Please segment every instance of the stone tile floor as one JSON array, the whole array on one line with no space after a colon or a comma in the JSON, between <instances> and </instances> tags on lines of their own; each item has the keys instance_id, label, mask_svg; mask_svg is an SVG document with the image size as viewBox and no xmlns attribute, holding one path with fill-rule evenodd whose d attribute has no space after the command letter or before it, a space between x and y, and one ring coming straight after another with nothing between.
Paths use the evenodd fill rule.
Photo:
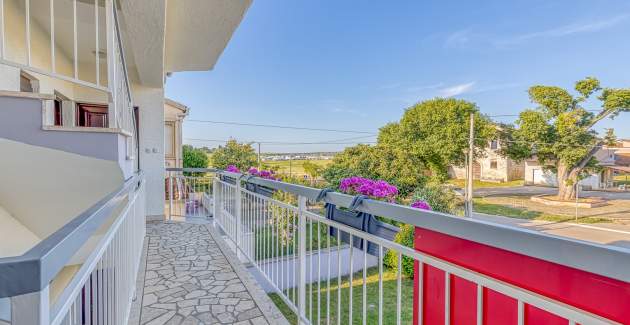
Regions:
<instances>
[{"instance_id":1,"label":"stone tile floor","mask_svg":"<svg viewBox=\"0 0 630 325\"><path fill-rule=\"evenodd\" d=\"M141 309L136 312L135 322L133 309L130 324L152 325L173 324L278 324L287 322L266 295L254 281L220 237L217 231L208 224L184 222L160 222L147 224L147 249Z\"/></svg>"}]
</instances>

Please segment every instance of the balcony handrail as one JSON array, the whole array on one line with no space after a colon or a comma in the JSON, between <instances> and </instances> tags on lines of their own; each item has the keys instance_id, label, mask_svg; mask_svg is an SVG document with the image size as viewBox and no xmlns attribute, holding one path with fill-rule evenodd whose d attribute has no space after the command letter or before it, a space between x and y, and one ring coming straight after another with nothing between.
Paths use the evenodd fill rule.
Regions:
<instances>
[{"instance_id":1,"label":"balcony handrail","mask_svg":"<svg viewBox=\"0 0 630 325\"><path fill-rule=\"evenodd\" d=\"M20 256L0 258L0 298L10 297L39 291L48 286L50 282L63 268L66 264L97 230L118 206L124 201L128 194L136 190L141 184L143 177L143 172L138 172L117 189L112 192L70 221L45 239Z\"/></svg>"},{"instance_id":2,"label":"balcony handrail","mask_svg":"<svg viewBox=\"0 0 630 325\"><path fill-rule=\"evenodd\" d=\"M114 26L117 37L116 38L118 45L120 49L120 53L124 75L124 79L126 86L126 91L130 101L133 103L133 99L131 89L131 85L129 79L126 59L125 58L125 52L123 42L120 31L120 27L118 15L117 1L113 1L113 10Z\"/></svg>"},{"instance_id":3,"label":"balcony handrail","mask_svg":"<svg viewBox=\"0 0 630 325\"><path fill-rule=\"evenodd\" d=\"M480 220L460 217L434 211L422 210L396 204L375 200L362 200L356 210L374 215L385 216L396 221L408 224L520 254L604 276L626 282L630 281L630 250L619 247L615 247L558 236L516 227ZM322 190L316 188L256 177L248 177L247 182L305 197L311 200L316 200ZM328 192L323 199L324 202L347 208L351 205L354 197L350 195L337 192ZM190 170L184 168L177 171L212 172L235 179L244 179L245 174L236 173L212 169L200 169Z\"/></svg>"}]
</instances>

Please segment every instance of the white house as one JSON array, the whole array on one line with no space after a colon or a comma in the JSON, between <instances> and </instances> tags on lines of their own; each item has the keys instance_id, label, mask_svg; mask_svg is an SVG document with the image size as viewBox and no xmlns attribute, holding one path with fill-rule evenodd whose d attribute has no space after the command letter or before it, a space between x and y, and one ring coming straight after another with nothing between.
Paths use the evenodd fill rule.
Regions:
<instances>
[{"instance_id":1,"label":"white house","mask_svg":"<svg viewBox=\"0 0 630 325\"><path fill-rule=\"evenodd\" d=\"M598 150L595 155L599 165L602 169L601 171L590 175L584 179L580 180L581 187L585 189L606 189L614 187L614 181L613 176L618 172L626 172L630 164L630 141L625 140L619 142L618 146L605 146ZM556 174L540 165L537 159L530 159L525 161L525 184L530 185L537 185L557 187L558 185Z\"/></svg>"},{"instance_id":2,"label":"white house","mask_svg":"<svg viewBox=\"0 0 630 325\"><path fill-rule=\"evenodd\" d=\"M183 168L183 163L182 148L183 140L182 135L183 121L189 113L189 108L186 106L173 100L166 98L165 100L164 113L165 120L164 125L164 141L165 167Z\"/></svg>"},{"instance_id":3,"label":"white house","mask_svg":"<svg viewBox=\"0 0 630 325\"><path fill-rule=\"evenodd\" d=\"M139 215L150 219L163 219L165 154L181 159L177 151L165 153L165 122L171 118L165 110L164 88L167 74L183 71L196 71L212 69L250 5L251 0L222 1L218 0L60 0L48 1L26 0L0 0L0 150L2 158L0 162L0 259L19 256L34 249L42 254L32 268L6 267L13 272L28 274L46 271L49 275L15 282L14 288L0 285L0 297L33 290L27 286L37 286L39 296L26 295L24 306L51 305L63 298L74 275L92 255L108 228L90 232L90 238L82 238L80 232L69 232L74 244L46 244L68 227L87 226L83 223L68 223L121 188L127 194L114 201L123 204L122 210L102 209L91 212L103 214L102 218L113 218L121 213ZM86 242L68 261L58 255L52 266L46 266L42 259L53 251L70 252L70 247ZM14 319L21 317L48 317L47 313L25 313L13 312L13 324L31 323L46 324L48 319ZM124 245L139 258L142 233ZM7 318L7 302L3 297L0 301L0 323ZM11 273L3 270L2 278L11 279Z\"/></svg>"},{"instance_id":4,"label":"white house","mask_svg":"<svg viewBox=\"0 0 630 325\"><path fill-rule=\"evenodd\" d=\"M498 140L492 140L484 151L484 156L476 160L473 164L473 178L485 181L498 182L506 182L514 180L523 179L524 174L524 164L503 156L499 152L502 143ZM451 178L462 179L466 179L466 167L450 166L448 171Z\"/></svg>"}]
</instances>

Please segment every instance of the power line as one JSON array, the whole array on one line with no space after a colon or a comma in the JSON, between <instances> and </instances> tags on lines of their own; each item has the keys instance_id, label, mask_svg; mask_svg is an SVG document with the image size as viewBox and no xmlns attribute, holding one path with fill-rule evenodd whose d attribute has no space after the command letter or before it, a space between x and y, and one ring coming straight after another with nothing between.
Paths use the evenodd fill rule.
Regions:
<instances>
[{"instance_id":1,"label":"power line","mask_svg":"<svg viewBox=\"0 0 630 325\"><path fill-rule=\"evenodd\" d=\"M258 143L268 145L306 145L329 144L338 144L342 145L361 144L376 144L376 142L334 142L337 141L341 141L344 139L333 140L322 142L291 142L269 141L247 141L232 139L238 142L247 143ZM226 143L231 140L212 139L198 138L186 138L183 140L194 141L207 142Z\"/></svg>"},{"instance_id":2,"label":"power line","mask_svg":"<svg viewBox=\"0 0 630 325\"><path fill-rule=\"evenodd\" d=\"M320 128L298 127L282 125L266 124L255 124L251 123L231 122L226 121L204 120L197 120L189 119L184 122L190 122L209 123L213 124L234 125L240 126L261 127L270 128L291 129L296 130L319 131L327 132L348 133L365 134L376 135L377 133L365 131L352 130L330 129Z\"/></svg>"}]
</instances>

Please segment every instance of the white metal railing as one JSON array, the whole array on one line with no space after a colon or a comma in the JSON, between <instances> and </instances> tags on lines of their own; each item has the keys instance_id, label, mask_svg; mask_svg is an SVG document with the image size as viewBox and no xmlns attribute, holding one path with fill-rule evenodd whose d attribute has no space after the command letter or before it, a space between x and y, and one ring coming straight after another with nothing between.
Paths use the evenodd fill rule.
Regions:
<instances>
[{"instance_id":1,"label":"white metal railing","mask_svg":"<svg viewBox=\"0 0 630 325\"><path fill-rule=\"evenodd\" d=\"M179 217L199 217L204 218L210 216L213 210L212 187L213 174L197 173L197 175L186 175L180 171L172 170L167 170L167 176L165 180L165 187L166 201L165 214L169 220Z\"/></svg>"},{"instance_id":2,"label":"white metal railing","mask_svg":"<svg viewBox=\"0 0 630 325\"><path fill-rule=\"evenodd\" d=\"M129 201L122 212L114 222L98 245L92 252L51 310L51 325L61 324L65 325L84 324L124 324L128 318L132 301L135 297L136 284L135 283L141 259L142 248L146 229L145 224L144 209L145 182L143 181L139 188L129 197Z\"/></svg>"},{"instance_id":3,"label":"white metal railing","mask_svg":"<svg viewBox=\"0 0 630 325\"><path fill-rule=\"evenodd\" d=\"M0 297L0 318L12 325L48 325L125 324L129 315L132 301L135 297L136 279L140 264L145 234L145 200L146 186L141 174L127 180L122 187L79 215L22 256L0 259ZM8 315L1 312L8 305L10 311ZM65 273L65 266L71 271ZM54 281L61 281L56 286ZM72 262L72 258L80 259Z\"/></svg>"},{"instance_id":4,"label":"white metal railing","mask_svg":"<svg viewBox=\"0 0 630 325\"><path fill-rule=\"evenodd\" d=\"M518 304L518 324L525 324L525 306L532 306L566 319L568 324L616 324L611 321L577 308L473 271L377 236L328 219L309 206L309 200L300 193L305 188L297 186L290 204L242 188L241 179L233 178L233 183L215 177L213 184L214 206L214 221L223 231L240 257L252 264L265 279L263 286L271 286L273 290L297 316L301 324L323 324L410 323L413 318L411 310L419 310L418 324L423 324L423 295L416 292L424 292L423 271L426 265L444 271L445 295L443 304L445 323L450 324L451 292L450 279L457 277L472 282L477 288L476 312L477 324L482 324L484 315L483 289L492 290L514 299ZM404 258L413 261L419 273L419 291L412 291L413 285L402 271ZM394 269L388 269L383 265L387 254L398 263ZM414 294L418 297L414 305Z\"/></svg>"},{"instance_id":5,"label":"white metal railing","mask_svg":"<svg viewBox=\"0 0 630 325\"><path fill-rule=\"evenodd\" d=\"M109 112L109 127L121 129L131 136L135 136L135 124L133 110L133 102L124 53L120 27L117 16L116 0L0 0L0 63L104 92L108 96Z\"/></svg>"}]
</instances>

